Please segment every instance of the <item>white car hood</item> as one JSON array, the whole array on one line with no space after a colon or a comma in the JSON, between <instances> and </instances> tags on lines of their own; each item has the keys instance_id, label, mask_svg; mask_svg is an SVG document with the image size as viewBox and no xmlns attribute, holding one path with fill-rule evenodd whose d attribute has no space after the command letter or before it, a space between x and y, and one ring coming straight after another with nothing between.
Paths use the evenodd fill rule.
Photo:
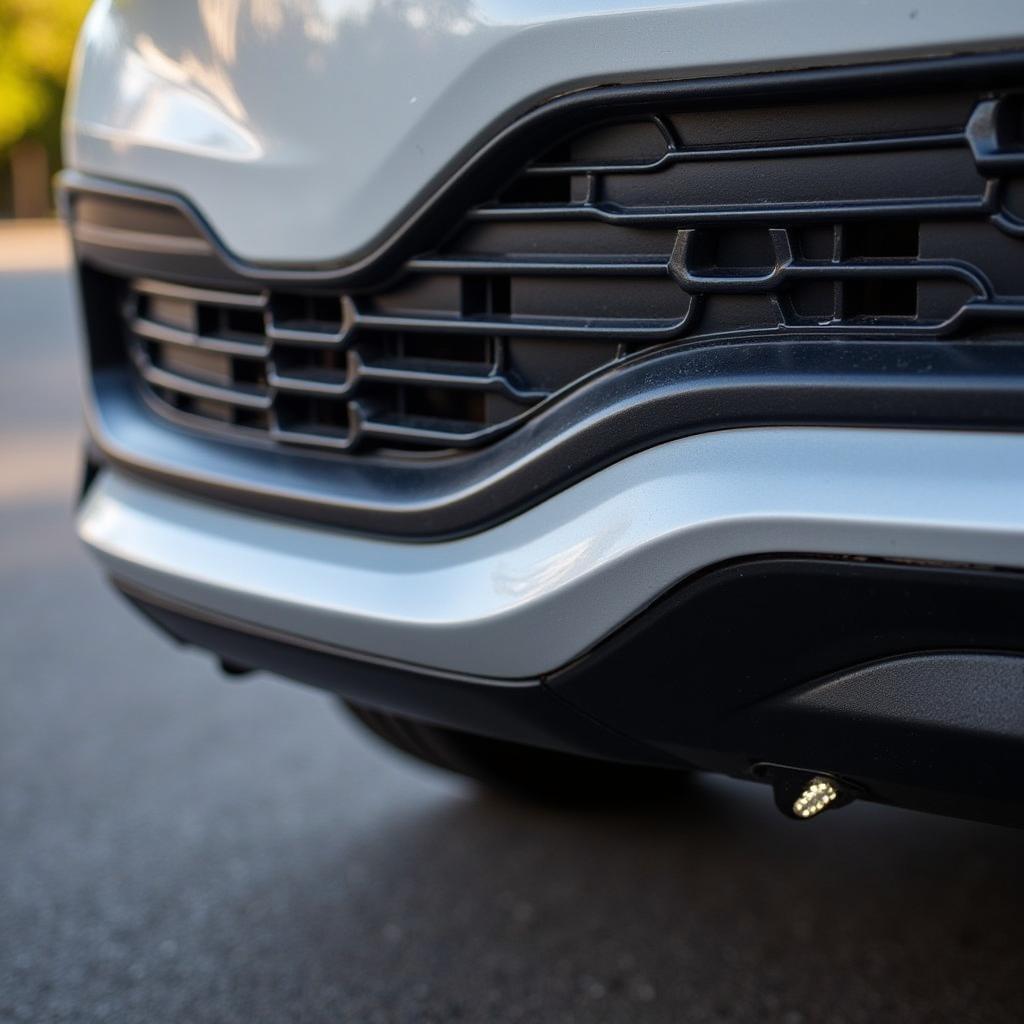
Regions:
<instances>
[{"instance_id":1,"label":"white car hood","mask_svg":"<svg viewBox=\"0 0 1024 1024\"><path fill-rule=\"evenodd\" d=\"M370 253L487 138L527 109L555 95L589 85L876 60L893 57L1012 47L1024 39L1024 5L1017 0L700 0L328 0L137 0L126 4L100 0L83 28L65 128L66 161L81 172L172 190L193 202L228 248L242 260L272 264L344 264Z\"/></svg>"}]
</instances>

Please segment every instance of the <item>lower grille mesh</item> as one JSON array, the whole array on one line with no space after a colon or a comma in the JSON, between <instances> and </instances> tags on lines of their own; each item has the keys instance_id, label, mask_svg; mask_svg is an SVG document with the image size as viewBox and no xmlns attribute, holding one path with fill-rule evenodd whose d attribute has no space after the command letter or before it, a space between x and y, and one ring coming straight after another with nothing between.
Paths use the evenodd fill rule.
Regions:
<instances>
[{"instance_id":1,"label":"lower grille mesh","mask_svg":"<svg viewBox=\"0 0 1024 1024\"><path fill-rule=\"evenodd\" d=\"M124 280L123 307L128 353L156 408L226 430L256 432L277 441L339 450L389 448L448 450L480 445L517 424L548 398L629 354L672 343L757 336L857 339L953 338L983 343L1024 341L1024 106L1020 92L952 91L707 110L657 110L584 127L533 162L489 201L470 210L444 243L407 263L401 276L385 288L345 294L323 287L267 288L175 283L143 276ZM79 209L77 229L102 246L102 201L94 200L98 214Z\"/></svg>"},{"instance_id":2,"label":"lower grille mesh","mask_svg":"<svg viewBox=\"0 0 1024 1024\"><path fill-rule=\"evenodd\" d=\"M442 332L429 331L430 319L360 313L350 299L268 294L225 293L138 278L130 283L125 313L130 333L130 353L140 376L161 400L179 410L240 426L267 430L275 440L347 449L361 441L455 448L476 444L549 395L551 388L519 386L516 377L502 370L507 361L505 340L476 331L459 333L455 321ZM595 363L612 357L615 351L597 356Z\"/></svg>"}]
</instances>

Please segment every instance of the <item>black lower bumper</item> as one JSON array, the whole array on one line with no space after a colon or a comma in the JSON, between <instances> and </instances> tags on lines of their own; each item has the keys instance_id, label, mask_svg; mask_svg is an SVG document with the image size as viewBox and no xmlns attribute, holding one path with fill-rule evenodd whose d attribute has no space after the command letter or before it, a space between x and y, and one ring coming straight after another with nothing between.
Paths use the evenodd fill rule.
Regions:
<instances>
[{"instance_id":1,"label":"black lower bumper","mask_svg":"<svg viewBox=\"0 0 1024 1024\"><path fill-rule=\"evenodd\" d=\"M680 586L573 664L543 679L507 683L440 676L409 667L365 661L294 637L266 634L239 622L213 621L198 611L169 605L154 595L128 593L146 614L179 640L211 650L232 665L269 670L334 692L355 703L502 739L623 762L706 769L746 778L772 780L774 765L842 780L850 792L866 799L971 818L1024 826L1024 618L1024 574L975 567L905 564L832 558L775 557L715 567Z\"/></svg>"}]
</instances>

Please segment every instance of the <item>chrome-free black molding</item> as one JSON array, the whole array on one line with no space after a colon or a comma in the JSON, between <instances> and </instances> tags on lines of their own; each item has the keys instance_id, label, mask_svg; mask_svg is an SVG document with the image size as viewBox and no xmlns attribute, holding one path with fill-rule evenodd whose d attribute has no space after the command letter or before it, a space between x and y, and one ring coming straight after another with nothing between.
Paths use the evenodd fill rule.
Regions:
<instances>
[{"instance_id":1,"label":"chrome-free black molding","mask_svg":"<svg viewBox=\"0 0 1024 1024\"><path fill-rule=\"evenodd\" d=\"M1024 825L1024 802L1020 798L1021 758L1024 753L1024 631L1018 609L1024 594L1024 573L968 566L780 555L718 565L683 583L574 664L544 680L549 687L580 710L660 750L709 769L749 777L755 764L769 762L849 778L870 798L928 810ZM885 664L883 693L873 697L856 670Z\"/></svg>"},{"instance_id":2,"label":"chrome-free black molding","mask_svg":"<svg viewBox=\"0 0 1024 1024\"><path fill-rule=\"evenodd\" d=\"M125 368L100 369L93 376L96 399L90 413L91 432L105 457L124 469L196 494L232 504L366 532L427 540L470 533L507 519L614 461L663 441L712 430L755 425L838 425L1021 429L1024 386L1024 351L1015 346L955 344L942 342L880 343L844 347L827 340L786 344L773 340L680 348L623 365L581 387L493 445L453 459L401 462L363 457L344 459L256 444L226 444L220 437L170 425L152 413Z\"/></svg>"}]
</instances>

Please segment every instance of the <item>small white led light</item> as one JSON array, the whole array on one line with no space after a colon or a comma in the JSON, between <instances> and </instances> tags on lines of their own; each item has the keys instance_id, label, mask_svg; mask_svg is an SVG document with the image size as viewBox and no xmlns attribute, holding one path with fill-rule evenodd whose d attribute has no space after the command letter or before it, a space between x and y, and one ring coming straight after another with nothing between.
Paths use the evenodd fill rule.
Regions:
<instances>
[{"instance_id":1,"label":"small white led light","mask_svg":"<svg viewBox=\"0 0 1024 1024\"><path fill-rule=\"evenodd\" d=\"M793 804L793 812L798 818L809 819L826 810L840 795L834 785L827 779L820 777L814 777Z\"/></svg>"}]
</instances>

